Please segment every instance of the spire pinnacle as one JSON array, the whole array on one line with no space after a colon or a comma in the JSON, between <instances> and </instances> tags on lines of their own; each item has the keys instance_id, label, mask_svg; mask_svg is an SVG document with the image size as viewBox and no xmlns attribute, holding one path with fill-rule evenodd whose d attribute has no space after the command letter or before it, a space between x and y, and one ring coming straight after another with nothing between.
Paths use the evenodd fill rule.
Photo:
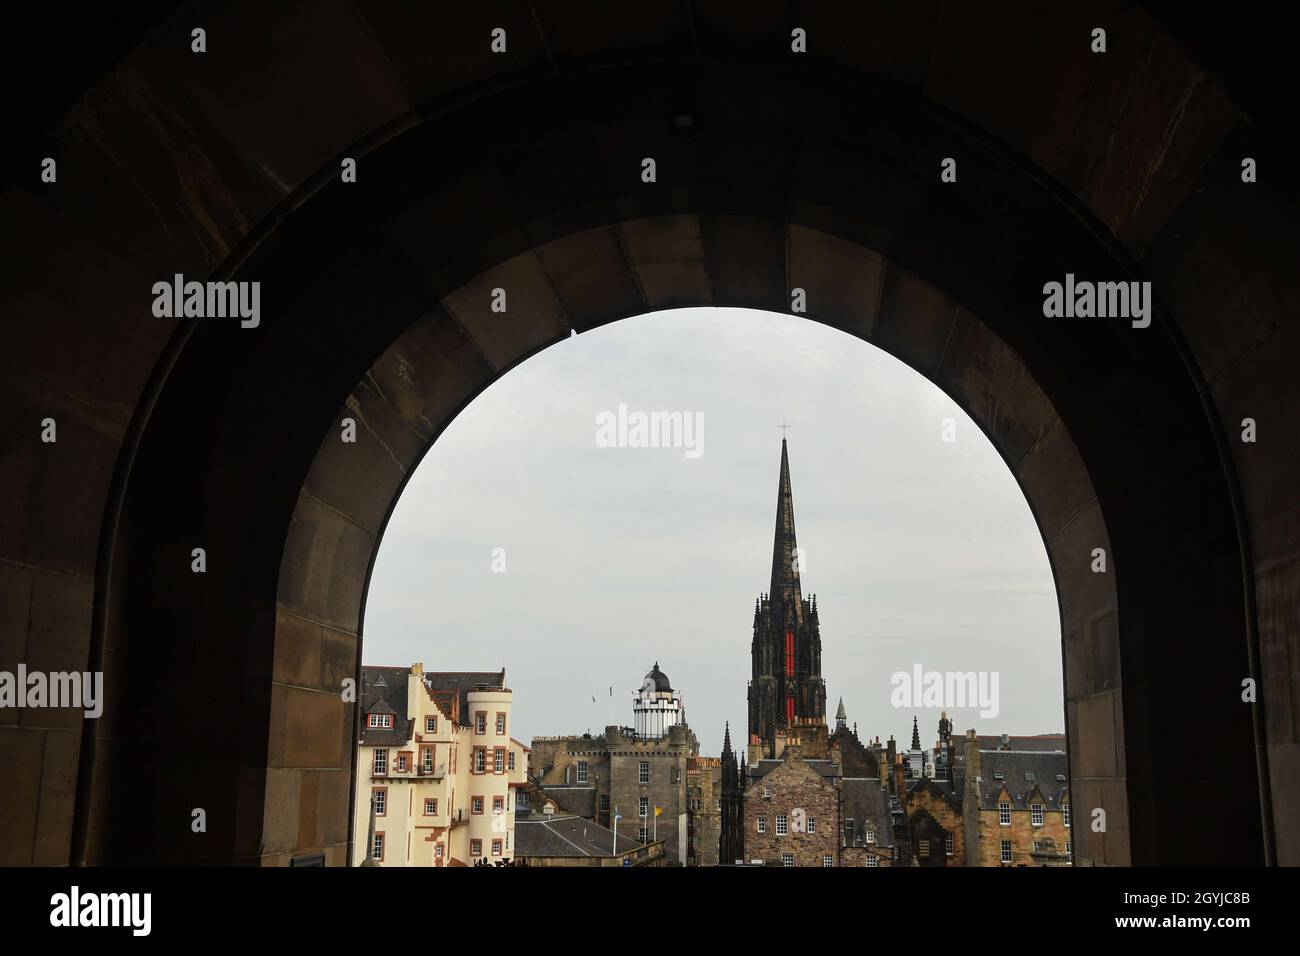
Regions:
<instances>
[{"instance_id":1,"label":"spire pinnacle","mask_svg":"<svg viewBox=\"0 0 1300 956\"><path fill-rule=\"evenodd\" d=\"M799 568L787 443L784 437L782 441L777 510L775 527L770 595L774 620L782 627L791 622L802 623L803 615Z\"/></svg>"},{"instance_id":2,"label":"spire pinnacle","mask_svg":"<svg viewBox=\"0 0 1300 956\"><path fill-rule=\"evenodd\" d=\"M919 734L919 729L916 716L914 714L914 722L912 734L912 742L911 749L918 752L921 748Z\"/></svg>"}]
</instances>

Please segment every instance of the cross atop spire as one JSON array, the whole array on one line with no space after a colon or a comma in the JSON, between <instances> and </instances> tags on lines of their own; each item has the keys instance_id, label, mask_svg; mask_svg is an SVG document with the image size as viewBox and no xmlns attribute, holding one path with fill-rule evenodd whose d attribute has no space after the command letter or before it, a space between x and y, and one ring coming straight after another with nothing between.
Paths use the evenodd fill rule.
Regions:
<instances>
[{"instance_id":1,"label":"cross atop spire","mask_svg":"<svg viewBox=\"0 0 1300 956\"><path fill-rule=\"evenodd\" d=\"M786 437L786 430L790 427L787 422L783 420L778 427L781 430L783 443Z\"/></svg>"}]
</instances>

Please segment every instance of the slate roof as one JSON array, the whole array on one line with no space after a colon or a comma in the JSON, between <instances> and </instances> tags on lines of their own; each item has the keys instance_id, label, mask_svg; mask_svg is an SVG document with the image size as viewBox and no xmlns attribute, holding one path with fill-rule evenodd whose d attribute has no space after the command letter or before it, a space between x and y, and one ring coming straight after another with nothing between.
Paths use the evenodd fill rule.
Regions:
<instances>
[{"instance_id":1,"label":"slate roof","mask_svg":"<svg viewBox=\"0 0 1300 956\"><path fill-rule=\"evenodd\" d=\"M517 857L563 858L568 857L613 857L613 831L576 816L554 816L548 819L539 814L528 820L516 819L514 852ZM617 843L619 854L643 848L643 844L620 833Z\"/></svg>"},{"instance_id":2,"label":"slate roof","mask_svg":"<svg viewBox=\"0 0 1300 956\"><path fill-rule=\"evenodd\" d=\"M880 787L879 780L870 778L845 778L842 785L843 817L846 822L852 818L854 831L851 845L865 845L865 830L874 829L876 834L875 845L885 848L893 847L894 842L893 823L888 804L888 792ZM841 834L842 842L846 840L848 834Z\"/></svg>"},{"instance_id":3,"label":"slate roof","mask_svg":"<svg viewBox=\"0 0 1300 956\"><path fill-rule=\"evenodd\" d=\"M412 722L406 714L407 692L410 667L363 667L361 703L362 715L361 743L368 746L402 746L412 739ZM369 728L365 716L371 713L390 713L394 715L393 728Z\"/></svg>"},{"instance_id":4,"label":"slate roof","mask_svg":"<svg viewBox=\"0 0 1300 956\"><path fill-rule=\"evenodd\" d=\"M403 746L413 739L413 720L407 713L408 686L411 675L410 666L363 666L361 704L363 714L361 743L368 746ZM497 688L505 688L505 673L503 669L496 672L425 672L423 681L430 694L458 693L461 720L468 721L468 694L471 690L485 686ZM363 716L371 713L393 713L393 728L369 728Z\"/></svg>"},{"instance_id":5,"label":"slate roof","mask_svg":"<svg viewBox=\"0 0 1300 956\"><path fill-rule=\"evenodd\" d=\"M596 815L597 793L594 785L543 785L537 786L545 795L552 798L565 813L591 818Z\"/></svg>"},{"instance_id":6,"label":"slate roof","mask_svg":"<svg viewBox=\"0 0 1300 956\"><path fill-rule=\"evenodd\" d=\"M981 809L997 809L998 795L1004 786L1012 799L1014 808L1020 810L1028 809L1028 799L1036 787L1043 797L1047 809L1060 810L1062 798L1068 796L1068 775L1066 754L1062 752L998 751L980 751L979 805ZM1058 775L1067 776L1067 780L1057 780ZM1026 779L1026 773L1034 775L1032 780ZM996 774L1002 774L1002 779L997 779Z\"/></svg>"},{"instance_id":7,"label":"slate roof","mask_svg":"<svg viewBox=\"0 0 1300 956\"><path fill-rule=\"evenodd\" d=\"M506 689L504 669L494 672L425 672L425 686L434 693L458 692L460 723L467 724L470 720L467 697L471 690L485 686L493 688Z\"/></svg>"},{"instance_id":8,"label":"slate roof","mask_svg":"<svg viewBox=\"0 0 1300 956\"><path fill-rule=\"evenodd\" d=\"M751 784L786 763L781 759L771 759L765 758L747 767ZM840 766L831 760L821 759L802 759L797 762L802 763L826 778L834 778L840 775Z\"/></svg>"}]
</instances>

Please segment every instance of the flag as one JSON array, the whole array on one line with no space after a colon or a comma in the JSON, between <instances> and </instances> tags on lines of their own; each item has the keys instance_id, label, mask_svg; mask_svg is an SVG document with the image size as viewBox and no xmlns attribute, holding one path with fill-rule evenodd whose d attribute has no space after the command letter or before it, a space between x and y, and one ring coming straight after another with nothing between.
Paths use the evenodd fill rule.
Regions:
<instances>
[{"instance_id":1,"label":"flag","mask_svg":"<svg viewBox=\"0 0 1300 956\"><path fill-rule=\"evenodd\" d=\"M661 815L664 808L656 806L654 809L654 813L655 817Z\"/></svg>"}]
</instances>

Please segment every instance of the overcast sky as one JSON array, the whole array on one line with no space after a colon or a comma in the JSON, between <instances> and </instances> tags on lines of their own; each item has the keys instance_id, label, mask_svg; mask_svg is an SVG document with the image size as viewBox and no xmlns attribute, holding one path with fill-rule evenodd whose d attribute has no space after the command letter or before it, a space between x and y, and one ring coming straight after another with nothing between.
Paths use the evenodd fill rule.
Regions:
<instances>
[{"instance_id":1,"label":"overcast sky","mask_svg":"<svg viewBox=\"0 0 1300 956\"><path fill-rule=\"evenodd\" d=\"M1054 587L1044 546L1025 500L1008 468L982 433L946 395L898 360L852 336L801 318L736 309L686 309L623 320L556 344L503 376L451 423L417 469L387 526L371 584L364 628L366 664L423 663L428 670L505 670L514 695L514 737L602 731L607 723L632 724L631 695L656 660L685 699L688 721L709 756L720 752L724 720L744 729L755 597L769 588L782 422L786 420L798 541L805 554L804 595L817 594L830 720L840 696L863 738L894 735L907 747L914 713L920 717L923 745L932 746L940 708L891 706L891 674L915 670L997 672L999 714L984 720L977 708L949 709L958 732L1030 734L1063 731L1060 631ZM597 416L623 404L631 411L673 411L702 415L702 454L689 458L684 448L598 447ZM941 441L944 418L956 419L956 442ZM495 548L505 549L505 573L492 571Z\"/></svg>"}]
</instances>

